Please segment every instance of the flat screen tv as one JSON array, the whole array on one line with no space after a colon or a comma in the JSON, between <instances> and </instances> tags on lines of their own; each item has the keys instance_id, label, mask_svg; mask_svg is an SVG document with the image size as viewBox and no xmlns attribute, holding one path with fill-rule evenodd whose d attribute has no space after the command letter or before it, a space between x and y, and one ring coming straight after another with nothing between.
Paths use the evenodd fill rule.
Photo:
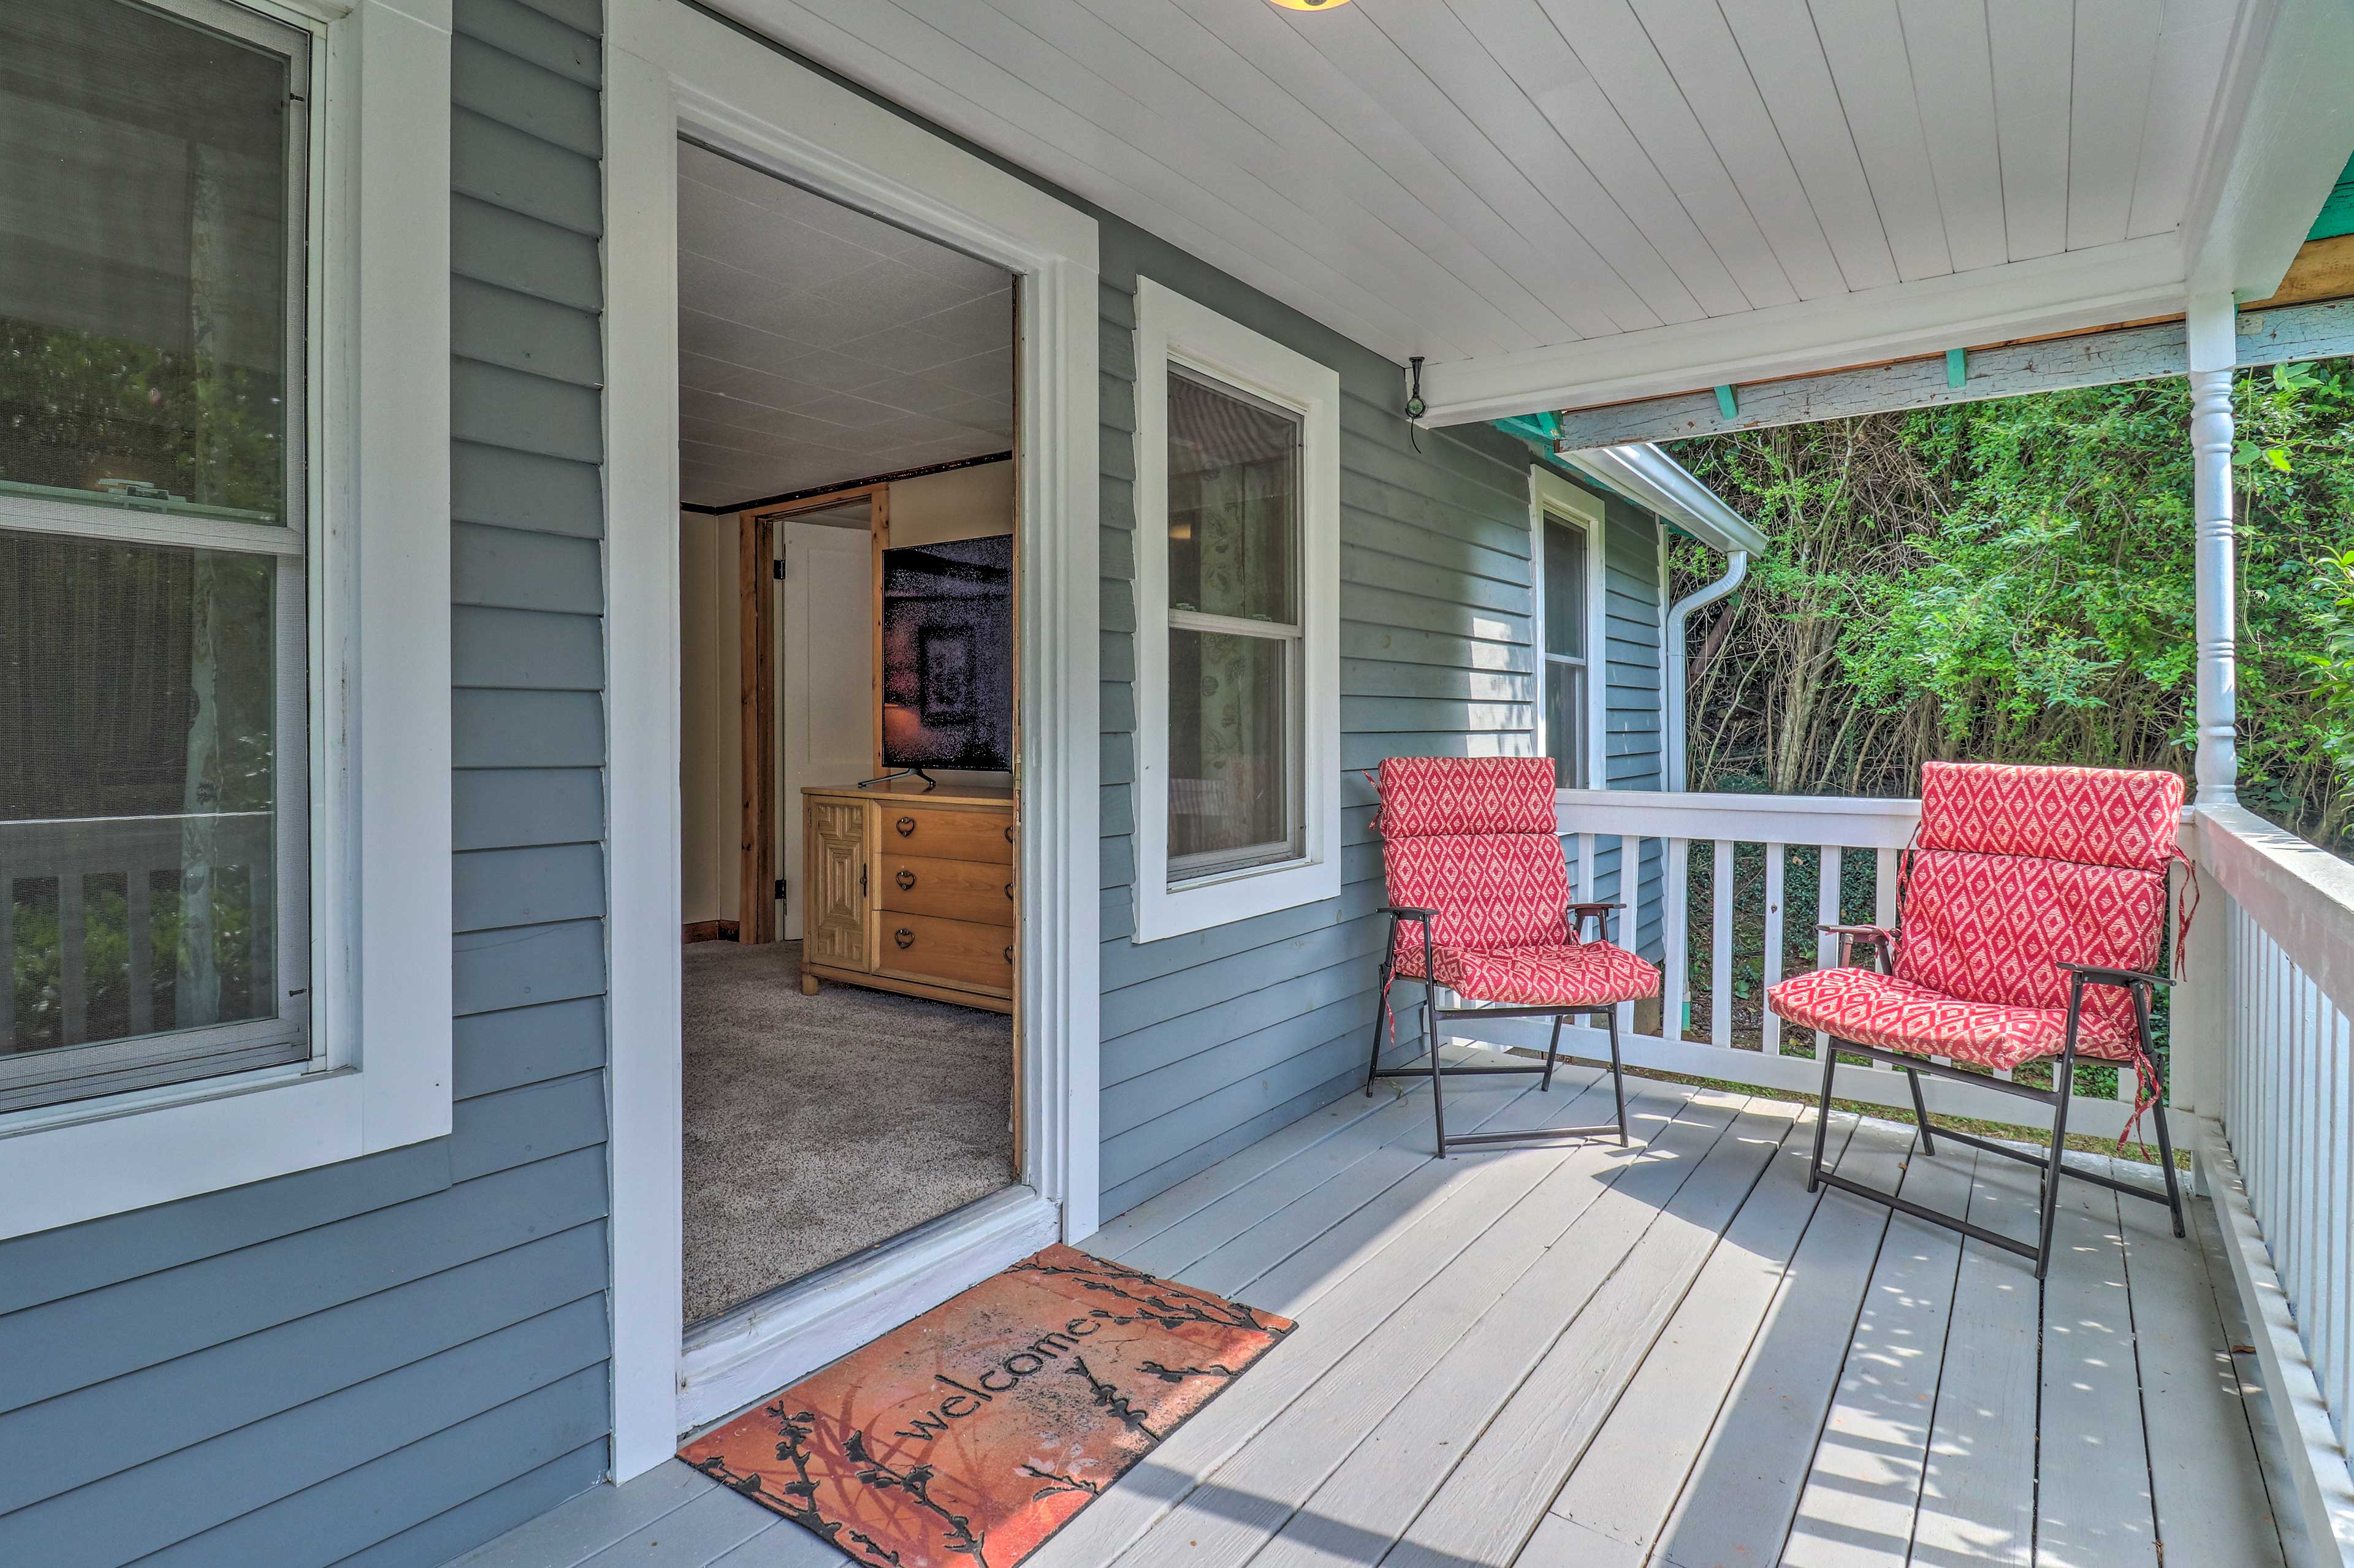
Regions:
<instances>
[{"instance_id":1,"label":"flat screen tv","mask_svg":"<svg viewBox=\"0 0 2354 1568\"><path fill-rule=\"evenodd\" d=\"M1014 539L1011 534L885 550L882 556L883 759L885 768L1003 771L1011 768L1013 675L1013 595Z\"/></svg>"}]
</instances>

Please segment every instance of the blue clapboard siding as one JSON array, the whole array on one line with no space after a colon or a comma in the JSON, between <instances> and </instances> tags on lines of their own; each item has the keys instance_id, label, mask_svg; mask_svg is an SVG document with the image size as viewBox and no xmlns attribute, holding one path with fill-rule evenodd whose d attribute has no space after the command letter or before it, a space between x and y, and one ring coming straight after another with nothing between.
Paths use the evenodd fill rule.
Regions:
<instances>
[{"instance_id":1,"label":"blue clapboard siding","mask_svg":"<svg viewBox=\"0 0 2354 1568\"><path fill-rule=\"evenodd\" d=\"M1400 368L1117 219L1103 218L1100 304L1104 651L1102 1113L1103 1213L1113 1215L1361 1084L1374 1011L1383 921L1380 853L1368 831L1373 792L1360 773L1390 756L1524 753L1532 747L1535 690L1530 620L1529 447L1486 426L1408 434ZM1344 886L1340 899L1140 946L1132 942L1134 393L1133 294L1138 275L1150 276L1339 371L1342 388L1341 573ZM1609 769L1614 787L1656 787L1659 747L1659 602L1655 521L1613 497L1607 532ZM1616 896L1617 849L1601 853L1606 894ZM1657 853L1642 866L1655 911Z\"/></svg>"},{"instance_id":2,"label":"blue clapboard siding","mask_svg":"<svg viewBox=\"0 0 2354 1568\"><path fill-rule=\"evenodd\" d=\"M604 1081L601 488L598 0L457 0L453 79L453 563L456 1104L451 1139L0 1245L0 1563L354 1564L389 1568L440 1563L596 1482L606 1471L609 1412Z\"/></svg>"}]
</instances>

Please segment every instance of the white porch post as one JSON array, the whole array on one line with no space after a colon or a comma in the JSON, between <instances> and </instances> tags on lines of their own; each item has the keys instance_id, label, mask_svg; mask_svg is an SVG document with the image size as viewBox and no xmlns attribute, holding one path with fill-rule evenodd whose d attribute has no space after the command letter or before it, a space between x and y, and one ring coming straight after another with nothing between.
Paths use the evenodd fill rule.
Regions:
<instances>
[{"instance_id":1,"label":"white porch post","mask_svg":"<svg viewBox=\"0 0 2354 1568\"><path fill-rule=\"evenodd\" d=\"M2236 355L2236 306L2229 292L2194 297L2187 313L2189 364L2192 402L2190 434L2194 453L2196 627L2196 801L2204 806L2236 800L2235 692L2235 558L2232 460L2233 446L2232 381Z\"/></svg>"}]
</instances>

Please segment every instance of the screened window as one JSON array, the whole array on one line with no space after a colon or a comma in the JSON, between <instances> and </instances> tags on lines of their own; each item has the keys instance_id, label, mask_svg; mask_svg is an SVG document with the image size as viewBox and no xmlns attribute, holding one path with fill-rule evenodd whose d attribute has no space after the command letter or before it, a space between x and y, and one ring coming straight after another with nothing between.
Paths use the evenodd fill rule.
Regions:
<instances>
[{"instance_id":1,"label":"screened window","mask_svg":"<svg viewBox=\"0 0 2354 1568\"><path fill-rule=\"evenodd\" d=\"M1169 873L1171 883L1298 858L1302 853L1302 678L1304 630L1299 596L1302 418L1186 367L1168 370Z\"/></svg>"},{"instance_id":2,"label":"screened window","mask_svg":"<svg viewBox=\"0 0 2354 1568\"><path fill-rule=\"evenodd\" d=\"M307 948L306 297L309 35L235 5L191 0L166 8L107 0L8 0L0 18L0 1112L305 1059L312 1055Z\"/></svg>"},{"instance_id":3,"label":"screened window","mask_svg":"<svg viewBox=\"0 0 2354 1568\"><path fill-rule=\"evenodd\" d=\"M1589 536L1587 529L1547 514L1543 525L1543 692L1545 751L1556 760L1556 781L1562 789L1591 788L1589 715Z\"/></svg>"}]
</instances>

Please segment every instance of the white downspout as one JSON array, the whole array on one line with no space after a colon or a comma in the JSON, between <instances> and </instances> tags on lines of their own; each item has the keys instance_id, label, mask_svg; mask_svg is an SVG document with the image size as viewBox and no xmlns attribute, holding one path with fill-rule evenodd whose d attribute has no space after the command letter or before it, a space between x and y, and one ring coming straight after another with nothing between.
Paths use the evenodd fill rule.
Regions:
<instances>
[{"instance_id":1,"label":"white downspout","mask_svg":"<svg viewBox=\"0 0 2354 1568\"><path fill-rule=\"evenodd\" d=\"M1666 681L1663 694L1664 783L1667 790L1682 791L1689 788L1684 717L1687 675L1686 630L1691 613L1732 593L1744 579L1750 554L1737 549L1729 554L1723 576L1678 600L1668 610L1665 630L1666 653Z\"/></svg>"}]
</instances>

